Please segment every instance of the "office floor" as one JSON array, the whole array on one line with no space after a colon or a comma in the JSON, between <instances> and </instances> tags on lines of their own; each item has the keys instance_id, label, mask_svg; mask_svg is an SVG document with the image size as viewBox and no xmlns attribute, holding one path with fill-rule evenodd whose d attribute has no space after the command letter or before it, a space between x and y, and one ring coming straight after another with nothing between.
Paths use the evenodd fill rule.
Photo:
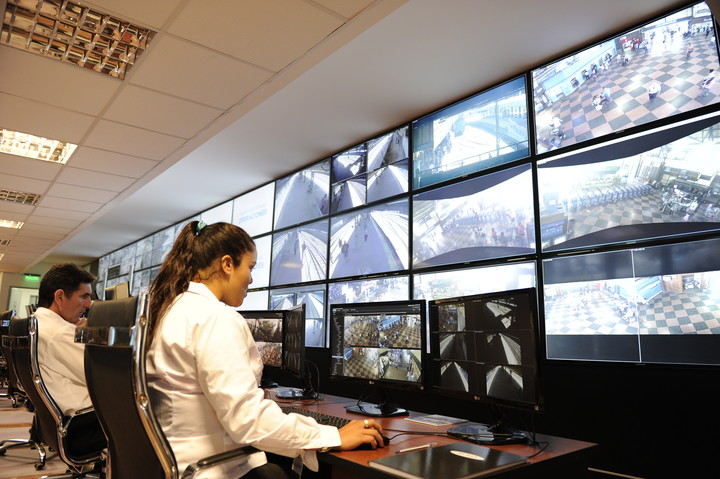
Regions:
<instances>
[{"instance_id":1,"label":"office floor","mask_svg":"<svg viewBox=\"0 0 720 479\"><path fill-rule=\"evenodd\" d=\"M39 472L33 467L38 458L37 451L27 448L17 448L7 451L6 456L0 456L0 479L35 479L47 474L54 474L66 472L64 465L55 452L47 451L46 468ZM29 430L33 415L23 407L13 408L9 399L2 397L0 401L0 441L8 439L27 439L29 435ZM5 393L7 389L1 388L0 392Z\"/></svg>"}]
</instances>

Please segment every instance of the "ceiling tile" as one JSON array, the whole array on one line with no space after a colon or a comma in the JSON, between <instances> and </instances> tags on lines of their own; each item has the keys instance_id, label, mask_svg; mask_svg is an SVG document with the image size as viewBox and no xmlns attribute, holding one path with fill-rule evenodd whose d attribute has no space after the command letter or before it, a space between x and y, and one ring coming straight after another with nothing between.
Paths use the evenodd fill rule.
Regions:
<instances>
[{"instance_id":1,"label":"ceiling tile","mask_svg":"<svg viewBox=\"0 0 720 479\"><path fill-rule=\"evenodd\" d=\"M254 90L271 77L271 72L247 64L225 55L172 36L159 35L145 54L142 67L134 71L128 78L128 82L225 110L229 108Z\"/></svg>"},{"instance_id":2,"label":"ceiling tile","mask_svg":"<svg viewBox=\"0 0 720 479\"><path fill-rule=\"evenodd\" d=\"M95 118L91 116L11 95L0 92L0 128L4 128L62 141L78 144L87 132Z\"/></svg>"},{"instance_id":3,"label":"ceiling tile","mask_svg":"<svg viewBox=\"0 0 720 479\"><path fill-rule=\"evenodd\" d=\"M56 182L48 190L47 195L56 197L72 199L75 198L82 198L83 200L100 203L107 203L119 193L113 191L72 185Z\"/></svg>"},{"instance_id":4,"label":"ceiling tile","mask_svg":"<svg viewBox=\"0 0 720 479\"><path fill-rule=\"evenodd\" d=\"M33 224L44 226L51 226L68 228L73 229L80 225L82 222L82 220L74 220L45 216L41 216L35 213L31 217Z\"/></svg>"},{"instance_id":5,"label":"ceiling tile","mask_svg":"<svg viewBox=\"0 0 720 479\"><path fill-rule=\"evenodd\" d=\"M277 72L305 53L339 27L344 21L324 10L309 3L293 0L275 0L270 2L262 0L218 0L211 3L214 8L208 8L207 2L190 2L167 28L169 32L197 43L271 70Z\"/></svg>"},{"instance_id":6,"label":"ceiling tile","mask_svg":"<svg viewBox=\"0 0 720 479\"><path fill-rule=\"evenodd\" d=\"M143 0L92 0L91 4L98 7L98 10L115 15L124 20L139 22L144 26L151 27L156 30L162 27L177 6L182 0L155 0L151 1Z\"/></svg>"},{"instance_id":7,"label":"ceiling tile","mask_svg":"<svg viewBox=\"0 0 720 479\"><path fill-rule=\"evenodd\" d=\"M66 209L79 212L92 213L99 209L104 205L101 203L89 202L85 201L54 197L52 196L45 196L40 200L39 205L52 208L61 209Z\"/></svg>"},{"instance_id":8,"label":"ceiling tile","mask_svg":"<svg viewBox=\"0 0 720 479\"><path fill-rule=\"evenodd\" d=\"M313 0L318 4L322 5L331 10L338 13L349 20L369 5L373 3L374 0L366 0L362 1L358 0Z\"/></svg>"},{"instance_id":9,"label":"ceiling tile","mask_svg":"<svg viewBox=\"0 0 720 479\"><path fill-rule=\"evenodd\" d=\"M136 180L132 178L76 168L67 167L62 172L57 181L69 185L84 186L91 185L102 186L102 189L113 192L121 192L133 184Z\"/></svg>"},{"instance_id":10,"label":"ceiling tile","mask_svg":"<svg viewBox=\"0 0 720 479\"><path fill-rule=\"evenodd\" d=\"M0 45L0 65L3 65L0 77L0 91L22 97L91 115L99 114L113 95L122 84L121 80L74 65L47 57L37 55L8 46Z\"/></svg>"},{"instance_id":11,"label":"ceiling tile","mask_svg":"<svg viewBox=\"0 0 720 479\"><path fill-rule=\"evenodd\" d=\"M190 138L204 128L215 119L222 114L223 110L213 108L154 91L139 87L127 85L112 103L103 118L127 124L133 124L139 127L183 138Z\"/></svg>"},{"instance_id":12,"label":"ceiling tile","mask_svg":"<svg viewBox=\"0 0 720 479\"><path fill-rule=\"evenodd\" d=\"M34 159L25 158L19 156L0 153L0 173L5 173L21 177L32 178L41 180L52 181L63 167L61 164ZM11 187L11 186L0 184L2 187Z\"/></svg>"},{"instance_id":13,"label":"ceiling tile","mask_svg":"<svg viewBox=\"0 0 720 479\"><path fill-rule=\"evenodd\" d=\"M74 228L52 226L44 225L40 225L34 223L25 225L18 235L18 238L26 236L36 235L34 234L38 233L42 233L43 237L48 238L53 235L57 236L62 235L66 235Z\"/></svg>"},{"instance_id":14,"label":"ceiling tile","mask_svg":"<svg viewBox=\"0 0 720 479\"><path fill-rule=\"evenodd\" d=\"M4 201L0 201L0 219L19 221L25 221L28 215L30 215L35 207L33 205Z\"/></svg>"},{"instance_id":15,"label":"ceiling tile","mask_svg":"<svg viewBox=\"0 0 720 479\"><path fill-rule=\"evenodd\" d=\"M183 139L131 126L105 120L100 120L86 140L85 145L113 151L160 161L181 146L186 141Z\"/></svg>"},{"instance_id":16,"label":"ceiling tile","mask_svg":"<svg viewBox=\"0 0 720 479\"><path fill-rule=\"evenodd\" d=\"M158 161L135 157L104 150L80 146L67 164L68 167L72 166L82 169L100 172L132 178L140 178L158 164Z\"/></svg>"},{"instance_id":17,"label":"ceiling tile","mask_svg":"<svg viewBox=\"0 0 720 479\"><path fill-rule=\"evenodd\" d=\"M60 209L51 207L47 207L42 205L38 205L35 210L34 215L42 216L43 217L52 216L57 218L61 218L70 220L74 220L82 222L89 218L90 215L86 212L66 210L67 209Z\"/></svg>"},{"instance_id":18,"label":"ceiling tile","mask_svg":"<svg viewBox=\"0 0 720 479\"><path fill-rule=\"evenodd\" d=\"M40 194L44 194L50 184L49 182L32 178L18 176L0 173L0 187L22 192L27 193Z\"/></svg>"}]
</instances>

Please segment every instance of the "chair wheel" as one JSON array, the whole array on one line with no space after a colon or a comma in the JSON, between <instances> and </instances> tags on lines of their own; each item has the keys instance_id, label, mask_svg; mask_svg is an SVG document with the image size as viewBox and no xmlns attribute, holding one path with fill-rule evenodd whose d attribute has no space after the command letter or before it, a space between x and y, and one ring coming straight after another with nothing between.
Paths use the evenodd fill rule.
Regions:
<instances>
[{"instance_id":1,"label":"chair wheel","mask_svg":"<svg viewBox=\"0 0 720 479\"><path fill-rule=\"evenodd\" d=\"M44 469L45 465L46 464L40 463L36 463L34 466L37 471Z\"/></svg>"}]
</instances>

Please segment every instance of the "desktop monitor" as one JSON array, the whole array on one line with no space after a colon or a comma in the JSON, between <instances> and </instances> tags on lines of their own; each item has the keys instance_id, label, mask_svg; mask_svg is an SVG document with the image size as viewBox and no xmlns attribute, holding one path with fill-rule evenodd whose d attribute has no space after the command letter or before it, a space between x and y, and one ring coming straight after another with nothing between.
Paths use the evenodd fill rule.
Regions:
<instances>
[{"instance_id":1,"label":"desktop monitor","mask_svg":"<svg viewBox=\"0 0 720 479\"><path fill-rule=\"evenodd\" d=\"M282 339L283 311L259 310L243 311L238 311L246 321L249 327L261 357L263 365L267 367L275 367L280 368L282 364L282 347L283 343Z\"/></svg>"},{"instance_id":2,"label":"desktop monitor","mask_svg":"<svg viewBox=\"0 0 720 479\"><path fill-rule=\"evenodd\" d=\"M110 300L125 299L130 297L129 282L126 281L112 286L106 287L104 291L104 300Z\"/></svg>"},{"instance_id":3,"label":"desktop monitor","mask_svg":"<svg viewBox=\"0 0 720 479\"><path fill-rule=\"evenodd\" d=\"M357 405L345 408L350 412L368 416L384 417L406 415L407 411L392 404L385 388L424 390L424 347L426 343L426 309L424 299L367 303L330 304L330 350L331 358L330 379L361 382L378 389L387 395L376 405L359 400Z\"/></svg>"},{"instance_id":4,"label":"desktop monitor","mask_svg":"<svg viewBox=\"0 0 720 479\"><path fill-rule=\"evenodd\" d=\"M313 387L305 356L305 328L306 304L301 304L284 311L282 335L283 339L282 368L300 380L303 389L299 391L294 390L278 392L277 397L281 399L318 399L318 394Z\"/></svg>"},{"instance_id":5,"label":"desktop monitor","mask_svg":"<svg viewBox=\"0 0 720 479\"><path fill-rule=\"evenodd\" d=\"M4 312L0 313L0 326L4 328L5 327L9 327L10 322L12 318L16 316L16 314L15 310L9 310Z\"/></svg>"},{"instance_id":6,"label":"desktop monitor","mask_svg":"<svg viewBox=\"0 0 720 479\"><path fill-rule=\"evenodd\" d=\"M505 408L536 413L542 410L541 390L539 369L541 353L537 323L536 288L525 288L513 290L428 301L430 338L430 384L437 393L486 404L490 407L494 417L489 428L482 427L480 433L465 425L452 432L493 443L508 442L524 442L527 437L514 431L505 424Z\"/></svg>"}]
</instances>

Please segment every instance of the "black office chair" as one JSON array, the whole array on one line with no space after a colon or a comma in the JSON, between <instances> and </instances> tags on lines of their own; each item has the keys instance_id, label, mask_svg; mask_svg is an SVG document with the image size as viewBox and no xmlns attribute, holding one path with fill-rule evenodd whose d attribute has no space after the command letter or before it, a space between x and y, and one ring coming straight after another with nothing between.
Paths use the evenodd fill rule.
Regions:
<instances>
[{"instance_id":1,"label":"black office chair","mask_svg":"<svg viewBox=\"0 0 720 479\"><path fill-rule=\"evenodd\" d=\"M146 334L149 305L147 293L142 293L139 297L122 300L105 301L93 304L86 327L77 329L76 341L85 343L85 370L88 387L92 401L108 440L107 475L113 479L168 479L189 478L199 471L243 457L258 450L251 447L245 447L206 458L191 465L180 474L171 448L151 408L146 380L145 365ZM135 323L133 328L112 326ZM133 299L136 304L136 311L129 307Z\"/></svg>"},{"instance_id":2,"label":"black office chair","mask_svg":"<svg viewBox=\"0 0 720 479\"><path fill-rule=\"evenodd\" d=\"M9 359L9 352L4 347L0 347L0 387L6 386L6 392L0 394L0 398L7 398L11 400L11 404L13 408L17 408L25 402L26 396L24 392L18 383L12 364ZM11 320L16 317L13 309L0 314L0 338L9 334L9 328ZM0 449L0 455L2 455L2 449Z\"/></svg>"},{"instance_id":3,"label":"black office chair","mask_svg":"<svg viewBox=\"0 0 720 479\"><path fill-rule=\"evenodd\" d=\"M40 372L37 355L38 333L37 318L33 316L27 319L17 320L18 329L12 330L7 341L18 378L34 407L35 423L40 441L49 448L57 452L68 468L67 474L48 476L54 479L88 477L101 477L95 471L104 464L104 448L88 452L82 451L77 440L90 427L97 427L97 419L92 408L78 411L71 416L64 416L47 390ZM44 466L44 458L34 467L41 470Z\"/></svg>"},{"instance_id":4,"label":"black office chair","mask_svg":"<svg viewBox=\"0 0 720 479\"><path fill-rule=\"evenodd\" d=\"M13 339L10 335L11 331L9 326L3 329L1 350L5 359L8 370L8 395L12 400L12 407L15 408L24 403L29 410L33 411L33 408L19 382L13 361L11 346ZM37 451L38 455L38 461L35 465L36 469L40 470L44 467L46 456L46 452L44 446L39 442L36 424L34 416L30 431L30 437L27 439L8 439L0 441L0 456L4 456L9 449L22 448L28 447ZM23 320L19 318L14 318L10 324L14 323L22 327L21 323Z\"/></svg>"}]
</instances>

